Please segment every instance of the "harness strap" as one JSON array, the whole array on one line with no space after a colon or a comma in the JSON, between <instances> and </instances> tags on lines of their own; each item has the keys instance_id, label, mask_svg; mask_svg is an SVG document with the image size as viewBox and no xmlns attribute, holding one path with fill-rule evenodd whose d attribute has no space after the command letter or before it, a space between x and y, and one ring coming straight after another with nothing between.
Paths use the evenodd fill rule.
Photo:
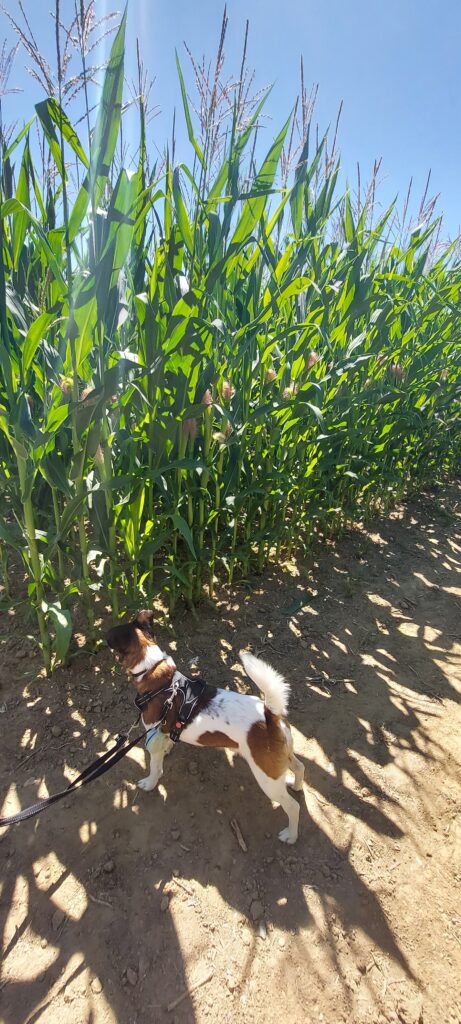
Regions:
<instances>
[{"instance_id":1,"label":"harness strap","mask_svg":"<svg viewBox=\"0 0 461 1024\"><path fill-rule=\"evenodd\" d=\"M174 742L178 742L182 732L186 726L190 723L194 716L198 702L204 691L206 684L204 680L198 677L191 679L186 677L181 673L177 672L173 678L173 684L175 681L175 677L178 676L177 690L176 695L180 701L180 705L176 721L170 732L170 739Z\"/></svg>"},{"instance_id":2,"label":"harness strap","mask_svg":"<svg viewBox=\"0 0 461 1024\"><path fill-rule=\"evenodd\" d=\"M183 730L193 718L197 704L206 686L205 681L199 677L191 679L176 670L170 683L158 690L152 690L136 696L135 704L141 714L146 706L161 694L170 694L163 706L160 718L150 727L153 728L162 725L176 698L180 701L176 720L170 731L170 739L177 743Z\"/></svg>"},{"instance_id":3,"label":"harness strap","mask_svg":"<svg viewBox=\"0 0 461 1024\"><path fill-rule=\"evenodd\" d=\"M158 690L150 690L136 696L134 703L140 712L155 698L164 693L168 693L173 696L175 691L174 684L174 676L172 682Z\"/></svg>"},{"instance_id":4,"label":"harness strap","mask_svg":"<svg viewBox=\"0 0 461 1024\"><path fill-rule=\"evenodd\" d=\"M103 775L114 765L119 761L144 737L144 733L127 743L128 735L119 735L114 746L99 757L86 768L64 789L10 816L0 818L0 827L8 826L30 818L40 813L48 807Z\"/></svg>"}]
</instances>

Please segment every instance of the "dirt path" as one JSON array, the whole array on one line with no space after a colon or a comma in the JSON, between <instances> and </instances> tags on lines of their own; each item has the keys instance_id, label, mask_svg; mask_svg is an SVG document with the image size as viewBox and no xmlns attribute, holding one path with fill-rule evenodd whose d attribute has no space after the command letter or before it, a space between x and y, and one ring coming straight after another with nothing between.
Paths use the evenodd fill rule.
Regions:
<instances>
[{"instance_id":1,"label":"dirt path","mask_svg":"<svg viewBox=\"0 0 461 1024\"><path fill-rule=\"evenodd\" d=\"M355 531L305 567L286 566L232 592L215 610L202 609L198 626L185 614L175 618L177 641L160 629L159 640L175 649L180 667L196 654L208 679L222 686L247 687L235 653L250 643L291 680L295 749L307 766L298 845L284 848L275 838L283 819L254 784L243 761L229 764L226 755L179 746L167 761L163 787L153 795L135 790L145 757L141 749L78 797L31 822L0 833L2 866L1 915L4 951L0 1011L3 1024L153 1024L157 1021L286 1024L452 1024L461 1020L461 798L459 765L461 750L461 487L405 507L369 532ZM39 665L19 614L1 617L1 813L9 813L60 787L100 751L110 735L132 723L133 713L127 686L104 651L92 661L82 657L47 683L38 675ZM236 817L249 849L243 853L229 824ZM168 1013L167 1007L201 980L205 983Z\"/></svg>"}]
</instances>

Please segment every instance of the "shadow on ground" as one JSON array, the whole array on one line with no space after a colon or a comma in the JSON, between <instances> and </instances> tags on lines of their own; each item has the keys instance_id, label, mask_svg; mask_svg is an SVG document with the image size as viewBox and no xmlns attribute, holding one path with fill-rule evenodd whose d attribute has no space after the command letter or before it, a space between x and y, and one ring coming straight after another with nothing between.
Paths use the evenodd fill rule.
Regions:
<instances>
[{"instance_id":1,"label":"shadow on ground","mask_svg":"<svg viewBox=\"0 0 461 1024\"><path fill-rule=\"evenodd\" d=\"M416 814L401 798L406 779L414 789L416 766L441 766L448 779L453 768L430 728L431 718L461 697L450 679L461 677L460 656L453 651L460 638L461 525L459 491L452 489L445 504L433 497L405 507L395 517L374 523L369 531L355 529L308 564L271 569L255 582L222 595L217 608L202 607L197 624L183 612L175 620L176 639L160 628L159 641L174 648L180 668L195 655L210 682L250 690L235 653L247 645L284 673L293 686L290 717L307 776L297 847L281 847L276 837L284 815L271 807L242 762L228 763L225 755L180 746L166 762L164 790L151 795L136 791L143 755L129 758L93 786L35 820L3 832L0 847L4 866L0 909L3 940L2 1020L7 1024L54 1020L142 1024L164 1018L166 1007L213 970L213 978L172 1012L180 1022L202 1019L222 1001L219 1021L234 1019L236 998L245 1007L255 951L266 957L275 944L283 963L286 934L299 965L299 1005L332 977L346 1015L353 999L352 972L368 976L363 947L383 955L416 990L423 984L417 954L398 934L383 906L382 890L361 870L364 857L372 868L381 839L397 868L385 894L398 882L399 851L409 830L417 837ZM37 792L54 791L93 758L108 738L132 722L131 696L105 651L91 661L79 659L48 682L40 678L18 615L4 618L2 789L4 814L35 801ZM229 824L235 817L250 849L241 851ZM383 772L404 753L397 778ZM349 942L351 968L344 966L343 946ZM371 1002L380 1000L371 985ZM423 786L417 800L425 802Z\"/></svg>"}]
</instances>

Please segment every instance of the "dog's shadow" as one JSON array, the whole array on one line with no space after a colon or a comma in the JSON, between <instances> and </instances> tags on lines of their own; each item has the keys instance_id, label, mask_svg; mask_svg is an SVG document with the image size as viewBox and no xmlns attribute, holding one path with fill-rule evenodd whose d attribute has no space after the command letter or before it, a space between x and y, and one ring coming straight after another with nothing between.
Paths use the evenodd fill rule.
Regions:
<instances>
[{"instance_id":1,"label":"dog's shadow","mask_svg":"<svg viewBox=\"0 0 461 1024\"><path fill-rule=\"evenodd\" d=\"M278 832L286 820L285 812L271 803L255 782L247 765L238 755L206 751L182 744L166 758L159 792L137 794L136 802L143 820L153 812L156 821L149 824L145 840L145 850L150 860L149 872L163 891L176 891L175 871L193 887L198 882L199 891L213 887L227 905L238 911L240 923L247 922L256 940L275 929L294 934L315 925L308 898L315 893L329 918L333 907L343 929L361 928L375 946L388 954L413 978L412 971L391 930L378 900L355 870L348 856L348 849L340 849L328 835L328 830L314 821L308 806L310 761L296 752L305 767L305 781L302 792L289 791L300 804L299 836L296 844L288 845L278 841ZM402 833L377 808L369 807L385 830L397 837ZM242 850L232 825L236 820L246 851Z\"/></svg>"},{"instance_id":2,"label":"dog's shadow","mask_svg":"<svg viewBox=\"0 0 461 1024\"><path fill-rule=\"evenodd\" d=\"M459 659L452 632L460 618L456 588L461 562L461 536L457 526L435 532L425 520L419 525L413 509L398 523L379 524L382 550L360 533L340 548L326 549L313 577L319 592L318 606L309 606L305 583L278 568L266 571L250 601L246 590L202 616L201 624L184 614L176 616L178 666L197 653L211 683L234 686L235 651L249 643L283 673L289 664L292 695L290 716L296 752L306 767L304 793L293 795L301 804L298 843L283 846L276 836L286 823L285 811L273 808L240 757L229 764L226 753L179 745L166 759L161 792L145 793L135 788L146 769L134 753L102 779L63 805L0 836L4 865L0 915L5 951L1 1018L7 1024L63 1019L74 1011L86 1020L100 1020L102 1004L111 1024L148 1024L214 968L214 978L195 996L188 996L172 1011L181 1024L194 1022L196 998L202 1019L222 994L228 965L235 976L232 1010L243 1008L258 960L270 961L265 980L265 1012L296 976L300 1007L308 1007L315 978L322 988L327 972L347 1000L344 949L354 933L362 934L380 980L379 951L394 962L399 977L413 978L411 968L383 910L379 896L381 876L368 884L360 874L352 844L356 823L378 871L380 837L390 838L397 849L403 828L417 849L419 837L414 818L407 823L408 802L396 787L387 793L383 769L404 752L450 777L453 768L428 723L441 702L459 702L450 666ZM77 771L91 761L112 732L133 721L126 682L112 676L108 651L80 673L62 672L46 682L38 676L17 707L18 681L6 695L9 714L1 751L5 767L2 791L14 782L22 807L35 800L35 789L20 786L38 776L52 793L65 785L63 762ZM44 724L57 708L62 728L61 748L54 751ZM230 824L235 818L248 851L244 852ZM293 972L283 970L293 950ZM377 1001L365 972L369 998ZM400 562L407 552L406 574Z\"/></svg>"},{"instance_id":3,"label":"dog's shadow","mask_svg":"<svg viewBox=\"0 0 461 1024\"><path fill-rule=\"evenodd\" d=\"M48 1005L58 1020L60 1002L81 996L91 1014L102 997L110 1006L114 1021L147 1024L212 969L224 929L241 955L215 972L221 984L223 971L232 966L239 999L251 974L260 943L267 949L278 943L302 940L306 968L314 969L307 940L299 935L317 929L312 900L322 910L326 928L333 930L325 945L334 974L345 985L337 955L332 920L334 913L344 930L360 928L411 977L411 970L393 935L378 900L356 872L347 855L313 819L306 804L311 766L305 758L306 782L302 793L292 793L301 805L298 842L292 846L279 843L278 832L287 822L284 810L274 808L254 780L246 763L235 755L231 765L225 752L205 750L179 743L167 757L159 789L148 794L136 788L136 782L144 773L138 751L93 786L37 819L4 833L3 846L7 859L1 911L6 964L17 955L28 956L35 967L29 980L19 966L17 977L10 976L2 995L4 1024L37 1023ZM22 876L29 889L27 913L11 930L15 885ZM175 1010L176 1020L188 1024L195 1020L194 995L185 997ZM68 911L63 893L71 878L87 908L81 913L70 904ZM61 787L55 770L46 781L50 791ZM231 824L235 818L247 851L243 850ZM54 866L49 882L40 866L51 862ZM56 909L65 908L65 920L56 922ZM220 904L230 908L223 920Z\"/></svg>"}]
</instances>

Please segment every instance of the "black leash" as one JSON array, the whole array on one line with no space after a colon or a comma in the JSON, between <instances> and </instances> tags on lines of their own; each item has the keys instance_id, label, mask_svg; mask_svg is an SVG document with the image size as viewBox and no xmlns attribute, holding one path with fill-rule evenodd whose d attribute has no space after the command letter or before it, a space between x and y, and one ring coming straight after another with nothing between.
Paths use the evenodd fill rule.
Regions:
<instances>
[{"instance_id":1,"label":"black leash","mask_svg":"<svg viewBox=\"0 0 461 1024\"><path fill-rule=\"evenodd\" d=\"M0 828L15 824L39 814L48 807L100 777L123 758L140 740L146 737L145 731L127 743L129 734L118 736L114 747L100 756L78 775L64 790L43 799L11 816L0 818ZM176 696L180 698L181 702L176 721L170 732L170 737L174 742L178 741L183 730L189 722L199 699L207 684L200 678L189 679L177 670L170 684L157 691L148 691L135 697L135 702L141 717L143 709L155 698L164 693L170 694L163 707L161 717L155 724L154 728L158 728L163 723Z\"/></svg>"},{"instance_id":2,"label":"black leash","mask_svg":"<svg viewBox=\"0 0 461 1024\"><path fill-rule=\"evenodd\" d=\"M146 734L142 733L126 744L128 735L119 735L116 740L115 746L98 758L64 789L10 816L0 818L0 827L8 826L30 818L40 813L51 805L98 778L106 772L125 756Z\"/></svg>"}]
</instances>

